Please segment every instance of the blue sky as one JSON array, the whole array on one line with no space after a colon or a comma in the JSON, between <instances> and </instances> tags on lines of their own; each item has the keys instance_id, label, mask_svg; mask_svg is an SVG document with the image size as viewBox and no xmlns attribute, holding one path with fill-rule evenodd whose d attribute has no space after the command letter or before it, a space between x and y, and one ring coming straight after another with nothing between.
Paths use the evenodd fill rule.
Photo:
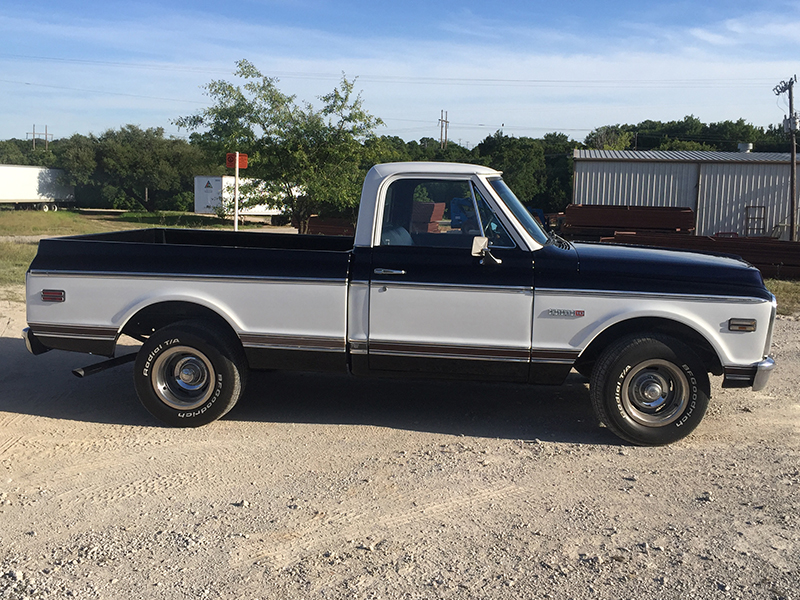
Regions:
<instances>
[{"instance_id":1,"label":"blue sky","mask_svg":"<svg viewBox=\"0 0 800 600\"><path fill-rule=\"evenodd\" d=\"M24 138L33 128L66 138L74 133L95 134L130 123L146 127L162 126L171 135L188 136L171 123L176 117L192 114L208 103L201 86L212 79L232 79L236 60L246 57L265 74L278 77L280 89L312 103L335 86L343 73L356 80L367 110L386 121L379 133L410 139L438 136L440 110L448 111L450 139L471 146L500 128L508 135L537 137L556 130L581 141L591 129L607 124L680 119L691 113L705 122L742 118L760 127L781 122L788 109L786 95L776 98L772 87L800 71L800 1L692 1L452 2L407 0L403 2L325 2L321 0L277 0L126 2L89 0L0 4L0 139Z\"/></svg>"}]
</instances>

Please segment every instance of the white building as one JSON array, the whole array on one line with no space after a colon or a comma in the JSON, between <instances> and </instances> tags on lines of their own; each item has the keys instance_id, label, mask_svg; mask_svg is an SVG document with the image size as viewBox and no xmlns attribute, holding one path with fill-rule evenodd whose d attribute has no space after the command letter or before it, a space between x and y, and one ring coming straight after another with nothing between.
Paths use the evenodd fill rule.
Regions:
<instances>
[{"instance_id":1,"label":"white building","mask_svg":"<svg viewBox=\"0 0 800 600\"><path fill-rule=\"evenodd\" d=\"M678 151L620 151L574 150L574 181L573 204L669 207L689 207L695 212L697 235L713 235L717 233L734 233L740 236L761 236L781 232L788 227L790 208L790 154L776 153Z\"/></svg>"}]
</instances>

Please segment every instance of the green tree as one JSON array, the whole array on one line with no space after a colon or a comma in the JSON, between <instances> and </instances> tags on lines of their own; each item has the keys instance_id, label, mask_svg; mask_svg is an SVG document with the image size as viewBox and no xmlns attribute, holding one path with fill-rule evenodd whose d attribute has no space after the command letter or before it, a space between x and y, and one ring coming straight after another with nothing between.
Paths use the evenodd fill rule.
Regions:
<instances>
[{"instance_id":1,"label":"green tree","mask_svg":"<svg viewBox=\"0 0 800 600\"><path fill-rule=\"evenodd\" d=\"M395 136L377 136L365 141L364 145L366 150L371 156L371 160L376 163L393 162L401 162L413 160L408 149L408 145L417 142L405 142L402 138Z\"/></svg>"},{"instance_id":2,"label":"green tree","mask_svg":"<svg viewBox=\"0 0 800 600\"><path fill-rule=\"evenodd\" d=\"M56 157L53 151L58 142L51 142L46 144L44 140L39 140L35 148L34 148L31 140L23 140L14 138L6 141L0 141L0 164L28 165L37 166L50 167L54 166Z\"/></svg>"},{"instance_id":3,"label":"green tree","mask_svg":"<svg viewBox=\"0 0 800 600\"><path fill-rule=\"evenodd\" d=\"M742 119L705 124L692 114L678 121L663 122L647 120L634 125L615 125L611 129L617 128L633 136L632 147L637 150L688 150L727 151L734 152L738 151L738 143L753 142L756 151L769 152L785 152L789 149L785 137L781 132L781 126L764 129L751 124ZM599 147L594 138L587 138L586 143L591 147ZM610 147L606 149L622 149Z\"/></svg>"},{"instance_id":4,"label":"green tree","mask_svg":"<svg viewBox=\"0 0 800 600\"><path fill-rule=\"evenodd\" d=\"M571 139L564 133L547 133L540 141L544 151L545 169L545 179L544 190L534 196L534 205L546 212L561 212L571 202L573 183L573 150L580 146L579 142Z\"/></svg>"},{"instance_id":5,"label":"green tree","mask_svg":"<svg viewBox=\"0 0 800 600\"><path fill-rule=\"evenodd\" d=\"M715 147L705 143L694 141L687 141L665 137L659 146L654 149L661 151L716 151Z\"/></svg>"},{"instance_id":6,"label":"green tree","mask_svg":"<svg viewBox=\"0 0 800 600\"><path fill-rule=\"evenodd\" d=\"M543 147L539 141L528 137L517 138L504 135L500 130L493 135L486 138L476 147L477 160L489 166L503 172L504 179L519 198L527 205L531 205L532 200L545 189L546 171Z\"/></svg>"},{"instance_id":7,"label":"green tree","mask_svg":"<svg viewBox=\"0 0 800 600\"><path fill-rule=\"evenodd\" d=\"M76 186L76 200L79 205L149 210L191 210L192 201L193 177L207 170L205 157L200 149L181 139L165 137L163 128L142 129L134 125L127 125L117 130L109 130L98 137L77 134L59 144L55 150L56 156L55 165L66 170L66 183Z\"/></svg>"},{"instance_id":8,"label":"green tree","mask_svg":"<svg viewBox=\"0 0 800 600\"><path fill-rule=\"evenodd\" d=\"M13 139L0 142L0 164L13 165L25 165L29 164L26 156L22 149L22 140Z\"/></svg>"},{"instance_id":9,"label":"green tree","mask_svg":"<svg viewBox=\"0 0 800 600\"><path fill-rule=\"evenodd\" d=\"M634 138L634 134L630 131L626 131L625 126L618 125L599 127L588 134L584 141L585 145L592 149L605 150L624 150L629 148Z\"/></svg>"},{"instance_id":10,"label":"green tree","mask_svg":"<svg viewBox=\"0 0 800 600\"><path fill-rule=\"evenodd\" d=\"M78 186L87 186L92 183L92 179L97 169L97 138L92 136L88 137L80 134L75 134L69 138L61 141L56 152L57 157L56 165L66 170L67 174L67 184Z\"/></svg>"},{"instance_id":11,"label":"green tree","mask_svg":"<svg viewBox=\"0 0 800 600\"><path fill-rule=\"evenodd\" d=\"M375 142L374 130L383 123L364 109L361 95L354 93L354 83L344 76L332 92L320 97L323 106L317 110L311 103L298 104L295 97L284 94L278 88L276 79L265 76L249 61L239 60L235 75L244 81L242 85L216 79L204 87L212 105L194 115L179 118L174 122L180 127L193 130L192 141L221 157L227 152L240 151L249 155L248 176L266 182L267 195L248 194L247 203L267 203L281 208L298 226L300 233L306 233L309 216L316 213L354 216L359 200L363 175L373 159L389 151L391 146Z\"/></svg>"}]
</instances>

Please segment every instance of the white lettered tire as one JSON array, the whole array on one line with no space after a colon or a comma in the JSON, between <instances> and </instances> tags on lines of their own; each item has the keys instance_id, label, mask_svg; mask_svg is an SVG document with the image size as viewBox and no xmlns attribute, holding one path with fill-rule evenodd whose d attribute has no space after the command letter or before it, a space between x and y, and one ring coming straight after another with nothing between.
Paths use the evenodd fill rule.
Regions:
<instances>
[{"instance_id":1,"label":"white lettered tire","mask_svg":"<svg viewBox=\"0 0 800 600\"><path fill-rule=\"evenodd\" d=\"M212 323L191 320L180 322L155 331L139 350L135 363L134 377L137 394L144 407L158 419L171 426L195 427L207 424L225 415L236 403L244 390L248 369L242 348L231 334Z\"/></svg>"},{"instance_id":2,"label":"white lettered tire","mask_svg":"<svg viewBox=\"0 0 800 600\"><path fill-rule=\"evenodd\" d=\"M686 345L671 337L660 334L628 336L605 350L597 361L590 380L590 395L596 416L619 437L638 445L660 445L672 443L689 435L701 421L707 409L710 394L707 370L695 353Z\"/></svg>"}]
</instances>

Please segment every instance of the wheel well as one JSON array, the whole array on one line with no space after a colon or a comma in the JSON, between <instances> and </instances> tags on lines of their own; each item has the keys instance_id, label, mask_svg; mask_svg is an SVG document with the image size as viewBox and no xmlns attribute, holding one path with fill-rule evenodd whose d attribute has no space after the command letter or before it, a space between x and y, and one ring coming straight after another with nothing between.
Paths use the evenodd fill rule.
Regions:
<instances>
[{"instance_id":1,"label":"wheel well","mask_svg":"<svg viewBox=\"0 0 800 600\"><path fill-rule=\"evenodd\" d=\"M690 327L681 323L659 318L637 318L618 323L609 328L596 337L582 353L575 363L581 367L586 366L591 367L603 351L617 340L627 335L635 334L658 333L668 335L677 339L691 348L706 367L708 371L715 375L721 375L723 371L722 365L716 352L706 338Z\"/></svg>"},{"instance_id":2,"label":"wheel well","mask_svg":"<svg viewBox=\"0 0 800 600\"><path fill-rule=\"evenodd\" d=\"M228 322L217 313L211 309L194 303L177 301L169 301L147 306L131 317L123 328L122 333L138 339L149 337L153 332L166 326L183 320L195 319L213 323L218 327L231 334L234 339L238 340L238 336Z\"/></svg>"}]
</instances>

